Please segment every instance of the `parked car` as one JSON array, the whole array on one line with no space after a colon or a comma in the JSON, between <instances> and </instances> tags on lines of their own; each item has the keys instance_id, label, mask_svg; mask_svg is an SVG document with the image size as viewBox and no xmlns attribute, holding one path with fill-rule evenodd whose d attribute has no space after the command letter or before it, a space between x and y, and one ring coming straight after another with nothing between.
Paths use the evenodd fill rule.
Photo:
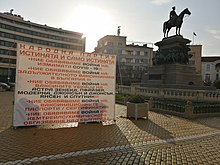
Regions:
<instances>
[{"instance_id":1,"label":"parked car","mask_svg":"<svg viewBox=\"0 0 220 165\"><path fill-rule=\"evenodd\" d=\"M0 86L3 92L4 91L10 91L10 86L8 84L1 82L0 81Z\"/></svg>"},{"instance_id":2,"label":"parked car","mask_svg":"<svg viewBox=\"0 0 220 165\"><path fill-rule=\"evenodd\" d=\"M10 90L13 91L15 90L15 83L11 82L10 82L6 84L10 86Z\"/></svg>"}]
</instances>

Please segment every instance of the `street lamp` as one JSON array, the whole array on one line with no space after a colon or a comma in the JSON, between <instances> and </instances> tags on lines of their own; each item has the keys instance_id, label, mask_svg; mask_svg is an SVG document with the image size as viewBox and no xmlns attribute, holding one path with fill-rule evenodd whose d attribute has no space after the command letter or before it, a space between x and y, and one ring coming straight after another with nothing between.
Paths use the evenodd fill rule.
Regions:
<instances>
[{"instance_id":1,"label":"street lamp","mask_svg":"<svg viewBox=\"0 0 220 165\"><path fill-rule=\"evenodd\" d=\"M8 75L8 79L7 77L8 80L8 84L10 81L10 77Z\"/></svg>"}]
</instances>

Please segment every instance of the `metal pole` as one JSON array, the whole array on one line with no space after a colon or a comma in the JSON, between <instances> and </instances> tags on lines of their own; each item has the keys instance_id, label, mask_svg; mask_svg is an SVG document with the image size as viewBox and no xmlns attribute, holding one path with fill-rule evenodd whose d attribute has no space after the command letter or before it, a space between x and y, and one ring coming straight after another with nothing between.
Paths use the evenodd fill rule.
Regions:
<instances>
[{"instance_id":1,"label":"metal pole","mask_svg":"<svg viewBox=\"0 0 220 165\"><path fill-rule=\"evenodd\" d=\"M8 65L7 77L7 81L9 84L10 80L10 59L8 59L9 64Z\"/></svg>"},{"instance_id":2,"label":"metal pole","mask_svg":"<svg viewBox=\"0 0 220 165\"><path fill-rule=\"evenodd\" d=\"M194 33L193 35L193 46L194 44Z\"/></svg>"}]
</instances>

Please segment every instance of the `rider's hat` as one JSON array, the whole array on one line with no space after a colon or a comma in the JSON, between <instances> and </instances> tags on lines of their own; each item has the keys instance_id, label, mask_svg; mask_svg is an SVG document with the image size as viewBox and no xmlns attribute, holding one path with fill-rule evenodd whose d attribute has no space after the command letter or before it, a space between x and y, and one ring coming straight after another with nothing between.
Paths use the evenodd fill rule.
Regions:
<instances>
[{"instance_id":1,"label":"rider's hat","mask_svg":"<svg viewBox=\"0 0 220 165\"><path fill-rule=\"evenodd\" d=\"M173 6L172 9L175 10L175 6Z\"/></svg>"}]
</instances>

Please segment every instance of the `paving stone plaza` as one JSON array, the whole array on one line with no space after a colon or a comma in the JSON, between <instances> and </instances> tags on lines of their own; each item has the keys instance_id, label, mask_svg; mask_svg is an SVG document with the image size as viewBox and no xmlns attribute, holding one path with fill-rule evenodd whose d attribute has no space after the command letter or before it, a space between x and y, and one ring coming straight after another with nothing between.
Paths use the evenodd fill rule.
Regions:
<instances>
[{"instance_id":1,"label":"paving stone plaza","mask_svg":"<svg viewBox=\"0 0 220 165\"><path fill-rule=\"evenodd\" d=\"M158 165L171 164L184 164L213 165L220 164L220 117L204 118L189 120L169 115L159 114L150 111L148 120L144 119L135 120L126 118L126 107L122 105L116 105L116 124L105 126L99 123L95 123L79 124L78 127L69 127L72 125L52 125L33 127L21 127L14 130L12 126L13 112L13 92L0 92L0 165L7 164L43 164L47 165L52 164L104 164L154 164Z\"/></svg>"}]
</instances>

